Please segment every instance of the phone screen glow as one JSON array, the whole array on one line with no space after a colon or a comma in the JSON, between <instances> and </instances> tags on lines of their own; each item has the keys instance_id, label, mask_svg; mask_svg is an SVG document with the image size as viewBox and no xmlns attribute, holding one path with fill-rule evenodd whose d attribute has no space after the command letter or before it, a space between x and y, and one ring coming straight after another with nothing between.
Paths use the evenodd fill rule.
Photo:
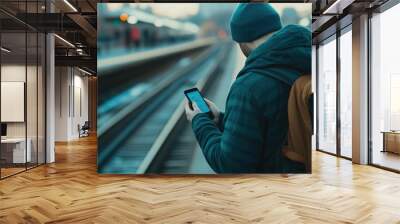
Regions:
<instances>
[{"instance_id":1,"label":"phone screen glow","mask_svg":"<svg viewBox=\"0 0 400 224\"><path fill-rule=\"evenodd\" d=\"M201 112L206 113L210 111L208 106L207 104L201 95L200 92L196 91L192 91L192 92L187 93L188 96L191 101L197 105Z\"/></svg>"}]
</instances>

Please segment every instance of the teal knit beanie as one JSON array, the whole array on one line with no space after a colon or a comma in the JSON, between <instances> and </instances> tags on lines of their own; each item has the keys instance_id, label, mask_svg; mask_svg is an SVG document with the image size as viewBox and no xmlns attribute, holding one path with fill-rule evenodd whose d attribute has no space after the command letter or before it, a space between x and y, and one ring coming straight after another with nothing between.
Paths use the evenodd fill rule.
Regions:
<instances>
[{"instance_id":1,"label":"teal knit beanie","mask_svg":"<svg viewBox=\"0 0 400 224\"><path fill-rule=\"evenodd\" d=\"M240 3L236 8L231 18L230 24L231 32L233 40L240 43L247 42L251 42L266 34L279 30L282 27L279 15L273 8L270 4L266 3Z\"/></svg>"}]
</instances>

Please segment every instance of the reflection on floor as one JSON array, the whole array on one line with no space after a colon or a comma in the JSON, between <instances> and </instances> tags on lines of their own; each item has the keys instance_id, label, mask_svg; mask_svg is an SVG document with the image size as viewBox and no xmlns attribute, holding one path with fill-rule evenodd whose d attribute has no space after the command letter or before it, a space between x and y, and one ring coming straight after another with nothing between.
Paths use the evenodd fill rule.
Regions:
<instances>
[{"instance_id":1,"label":"reflection on floor","mask_svg":"<svg viewBox=\"0 0 400 224\"><path fill-rule=\"evenodd\" d=\"M15 174L19 172L21 172L25 170L25 167L21 168L1 168L1 176L2 178Z\"/></svg>"},{"instance_id":2,"label":"reflection on floor","mask_svg":"<svg viewBox=\"0 0 400 224\"><path fill-rule=\"evenodd\" d=\"M1 168L1 178L4 178L24 171L27 169L30 169L35 167L38 165L35 163L27 163L27 165L23 164L14 165L12 164L8 166Z\"/></svg>"},{"instance_id":3,"label":"reflection on floor","mask_svg":"<svg viewBox=\"0 0 400 224\"><path fill-rule=\"evenodd\" d=\"M309 175L291 175L287 177L276 175L168 176L99 175L96 171L96 137L90 137L66 144L56 144L56 163L42 166L0 181L0 223L165 223L397 223L400 219L400 195L400 175L395 173L369 166L356 165L347 160L338 158L324 153L313 152L313 173Z\"/></svg>"},{"instance_id":4,"label":"reflection on floor","mask_svg":"<svg viewBox=\"0 0 400 224\"><path fill-rule=\"evenodd\" d=\"M400 154L397 154L389 152L383 152L376 150L373 155L373 163L378 165L386 167L400 171Z\"/></svg>"}]
</instances>

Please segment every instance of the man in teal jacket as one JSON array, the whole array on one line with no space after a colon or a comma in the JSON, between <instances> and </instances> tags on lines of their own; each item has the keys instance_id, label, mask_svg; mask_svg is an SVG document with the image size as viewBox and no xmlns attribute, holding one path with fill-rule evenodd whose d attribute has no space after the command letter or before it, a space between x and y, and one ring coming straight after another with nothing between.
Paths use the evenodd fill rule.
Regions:
<instances>
[{"instance_id":1,"label":"man in teal jacket","mask_svg":"<svg viewBox=\"0 0 400 224\"><path fill-rule=\"evenodd\" d=\"M188 120L192 121L192 128L207 161L214 171L218 173L300 173L305 172L304 164L290 160L282 154L282 148L287 140L288 126L288 99L291 86L299 76L311 73L311 34L309 30L297 25L288 25L282 29L279 15L269 4L259 3L242 3L236 9L230 21L232 37L239 45L247 59L244 67L239 73L230 90L226 104L225 113L220 113L213 103L208 101L216 119L212 120L207 114L201 113L195 104L193 110L186 104L186 113Z\"/></svg>"}]
</instances>

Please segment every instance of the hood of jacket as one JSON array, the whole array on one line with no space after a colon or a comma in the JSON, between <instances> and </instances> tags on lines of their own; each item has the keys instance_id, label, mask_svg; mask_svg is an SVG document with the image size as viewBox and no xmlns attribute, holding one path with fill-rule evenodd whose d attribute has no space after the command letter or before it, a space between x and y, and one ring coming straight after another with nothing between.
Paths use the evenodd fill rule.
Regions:
<instances>
[{"instance_id":1,"label":"hood of jacket","mask_svg":"<svg viewBox=\"0 0 400 224\"><path fill-rule=\"evenodd\" d=\"M299 76L311 74L311 32L307 29L298 25L288 25L274 34L263 43L252 51L246 60L244 68L239 73L237 77L243 76L252 73L268 76L283 82L291 86L293 83Z\"/></svg>"}]
</instances>

